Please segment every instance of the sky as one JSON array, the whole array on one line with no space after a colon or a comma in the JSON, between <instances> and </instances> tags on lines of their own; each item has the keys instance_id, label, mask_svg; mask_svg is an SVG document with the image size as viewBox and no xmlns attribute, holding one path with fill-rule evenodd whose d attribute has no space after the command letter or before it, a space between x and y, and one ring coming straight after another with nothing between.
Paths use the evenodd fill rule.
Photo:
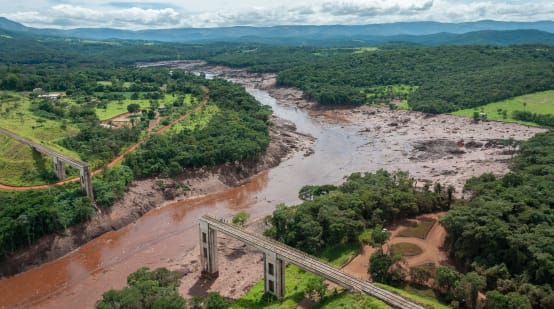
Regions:
<instances>
[{"instance_id":1,"label":"sky","mask_svg":"<svg viewBox=\"0 0 554 309\"><path fill-rule=\"evenodd\" d=\"M88 27L104 27L135 30L140 29L150 29L196 27L259 26L290 25L370 24L403 21L425 21L460 22L484 20L523 21L554 20L554 1L550 0L523 1L519 0L364 0L341 0L337 1L319 0L232 0L163 0L159 2L148 0L105 0L89 0L85 1L65 0L0 0L0 15L30 27L66 29Z\"/></svg>"}]
</instances>

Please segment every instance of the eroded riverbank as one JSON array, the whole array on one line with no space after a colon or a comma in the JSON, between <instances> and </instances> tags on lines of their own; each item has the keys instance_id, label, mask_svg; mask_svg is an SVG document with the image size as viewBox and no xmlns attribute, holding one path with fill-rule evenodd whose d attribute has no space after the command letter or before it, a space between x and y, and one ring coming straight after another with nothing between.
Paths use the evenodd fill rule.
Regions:
<instances>
[{"instance_id":1,"label":"eroded riverbank","mask_svg":"<svg viewBox=\"0 0 554 309\"><path fill-rule=\"evenodd\" d=\"M322 109L302 99L300 90L274 87L275 76L268 74L251 74L238 70L219 68L195 67L203 72L218 74L241 83L260 101L273 107L275 115L294 123L299 132L317 138L313 145L295 153L276 167L258 174L236 187L228 187L235 182L207 176L205 188L191 183L199 197L186 199L151 210L132 224L102 235L64 257L13 277L0 280L0 286L11 292L0 295L0 305L6 307L13 306L51 308L93 307L104 291L124 286L127 275L140 267L168 267L188 273L180 289L184 296L215 289L230 297L238 297L263 275L256 268L256 253L232 242L219 242L226 252L219 278L215 282L205 283L195 279L197 252L197 219L206 212L218 217L229 217L239 210L247 210L257 219L271 213L278 203L296 204L298 190L305 184L341 183L344 176L357 171L367 172L383 168L390 170L408 170L419 180L440 181L457 186L459 193L466 178L486 172L505 173L510 154L503 154L507 149L488 145L480 141L498 138L526 139L543 129L484 122L482 126L473 125L470 120L452 116L439 116L431 117L418 113L364 107L353 109ZM154 208L166 199L155 181L131 189L139 196L125 200L130 210L138 216L144 211L136 204L148 202L148 190L154 190ZM451 167L460 165L460 171L443 173L443 166ZM232 253L227 244L232 248L240 248L239 253ZM442 139L449 141L444 143L432 142ZM470 162L474 164L471 168L465 168ZM249 270L237 272L238 268Z\"/></svg>"}]
</instances>

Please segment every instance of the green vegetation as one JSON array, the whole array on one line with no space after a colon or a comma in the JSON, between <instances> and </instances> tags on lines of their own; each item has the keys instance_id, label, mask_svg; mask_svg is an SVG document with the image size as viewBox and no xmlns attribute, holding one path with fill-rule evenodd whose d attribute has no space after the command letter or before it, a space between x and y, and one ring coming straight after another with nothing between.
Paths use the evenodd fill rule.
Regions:
<instances>
[{"instance_id":1,"label":"green vegetation","mask_svg":"<svg viewBox=\"0 0 554 309\"><path fill-rule=\"evenodd\" d=\"M381 170L377 172L364 174L356 173L349 176L344 184L322 195L314 195L312 200L308 200L297 206L278 205L270 219L272 226L265 234L294 247L300 248L309 253L315 253L328 246L347 243L357 240L360 232L367 227L372 227L376 225L387 225L402 219L424 213L447 209L450 202L448 193L443 191L440 185L435 186L435 190L431 191L426 188L420 191L415 189L413 179L406 173L399 172L391 173Z\"/></svg>"},{"instance_id":2,"label":"green vegetation","mask_svg":"<svg viewBox=\"0 0 554 309\"><path fill-rule=\"evenodd\" d=\"M149 271L146 267L138 270L128 276L127 281L128 286L119 291L115 290L110 290L104 293L102 299L95 304L98 309L137 308L153 309L157 308L172 309L187 309L186 302L179 294L177 290L180 278L184 275L176 272L171 272L164 268L159 268L153 271Z\"/></svg>"},{"instance_id":3,"label":"green vegetation","mask_svg":"<svg viewBox=\"0 0 554 309\"><path fill-rule=\"evenodd\" d=\"M409 106L414 110L433 113L444 113L466 108L478 107L488 103L538 91L551 90L554 83L554 66L553 57L554 49L548 46L528 46L503 47L481 46L404 47L382 48L373 52L355 53L335 51L327 54L323 49L296 48L286 53L281 49L265 48L261 47L250 53L230 53L209 58L212 62L236 66L246 66L254 70L278 71L278 85L300 87L306 96L323 104L364 104L373 102L372 97L365 94L368 89L381 89L394 85L405 85L411 87L406 90ZM389 96L393 96L394 92L389 92ZM401 99L403 95L398 95L397 99Z\"/></svg>"},{"instance_id":4,"label":"green vegetation","mask_svg":"<svg viewBox=\"0 0 554 309\"><path fill-rule=\"evenodd\" d=\"M415 237L423 239L425 239L430 231L434 225L436 221L435 219L426 218L422 218L419 223L413 226L410 226L405 228L399 232L398 236L405 237Z\"/></svg>"},{"instance_id":5,"label":"green vegetation","mask_svg":"<svg viewBox=\"0 0 554 309\"><path fill-rule=\"evenodd\" d=\"M550 115L554 114L554 90L549 90L515 97L497 102L487 104L476 109L465 109L457 111L452 114L471 118L475 111L481 112L487 114L487 119L491 120L522 123L528 125L543 125L532 122L514 118L514 112L527 112L542 115Z\"/></svg>"},{"instance_id":6,"label":"green vegetation","mask_svg":"<svg viewBox=\"0 0 554 309\"><path fill-rule=\"evenodd\" d=\"M181 122L172 127L171 131L176 133L180 133L184 131L191 131L202 130L206 128L210 123L213 117L217 115L220 111L219 107L214 104L208 104L206 107L199 111L192 114L187 118Z\"/></svg>"},{"instance_id":7,"label":"green vegetation","mask_svg":"<svg viewBox=\"0 0 554 309\"><path fill-rule=\"evenodd\" d=\"M79 183L72 183L66 185L39 190L21 191L0 191L0 258L11 253L21 246L31 245L34 241L47 234L62 231L70 226L89 219L95 212L90 199L82 192ZM99 206L108 206L115 200L121 198L125 190L132 179L132 175L128 167L121 166L106 170L94 179L94 191Z\"/></svg>"},{"instance_id":8,"label":"green vegetation","mask_svg":"<svg viewBox=\"0 0 554 309\"><path fill-rule=\"evenodd\" d=\"M392 246L393 251L403 256L415 256L421 254L423 251L420 247L415 244L411 243L397 243Z\"/></svg>"},{"instance_id":9,"label":"green vegetation","mask_svg":"<svg viewBox=\"0 0 554 309\"><path fill-rule=\"evenodd\" d=\"M512 172L499 179L490 173L469 180L466 185L466 189L474 193L474 199L451 209L441 220L447 231L446 247L452 257L467 269L472 269L486 277L486 291L496 290L502 294L517 293L529 300L533 308L548 308L554 305L553 289L554 267L554 215L552 211L552 190L554 186L554 131L537 135L522 145L520 153L514 160Z\"/></svg>"},{"instance_id":10,"label":"green vegetation","mask_svg":"<svg viewBox=\"0 0 554 309\"><path fill-rule=\"evenodd\" d=\"M250 214L246 212L242 211L240 211L234 215L232 219L232 223L240 226L244 226L249 218L250 218Z\"/></svg>"},{"instance_id":11,"label":"green vegetation","mask_svg":"<svg viewBox=\"0 0 554 309\"><path fill-rule=\"evenodd\" d=\"M93 169L105 166L130 145L147 136L150 119L159 127L165 126L194 108L204 99L206 85L214 102L205 112L208 116L179 124L184 128L179 132L170 132L154 136L139 150L140 154L131 156L125 160L131 168L124 164L112 169L106 169L92 179L97 207L108 207L121 198L135 176L144 177L148 175L180 173L184 167L210 165L255 157L264 151L269 143L268 122L269 111L258 103L241 88L222 81L206 81L203 77L181 71L158 67L140 68L128 65L136 61L167 60L180 54L196 58L208 57L235 47L222 46L205 49L201 46L190 46L167 44L148 44L128 42L102 42L47 38L40 40L23 34L7 43L5 39L0 42L0 126L75 158L87 161ZM60 231L74 224L86 221L94 212L91 201L83 195L77 183L43 190L19 192L0 192L0 257L8 255L18 248L29 245L43 235ZM0 142L7 146L0 149L0 182L13 185L47 184L55 181L50 159L41 157L26 147L0 135ZM124 125L101 121L126 112L131 105L136 114ZM179 135L187 137L177 143L168 142L163 149L155 149L159 144L179 139ZM158 151L164 151L159 164L147 160L158 156ZM75 175L75 170L67 168L67 175ZM52 93L59 93L58 97L46 97Z\"/></svg>"},{"instance_id":12,"label":"green vegetation","mask_svg":"<svg viewBox=\"0 0 554 309\"><path fill-rule=\"evenodd\" d=\"M332 292L328 290L322 279L310 273L304 271L293 265L287 265L285 272L285 296L282 300L278 300L274 297L264 293L264 285L263 280L256 283L245 296L242 297L233 304L230 308L277 308L281 309L290 308L297 308L299 302L306 297L313 299L314 293L318 294L319 301L316 303L315 308L336 308L334 304L346 304L351 301L353 306L361 306L366 304L372 306L371 308L391 308L381 301L366 295L347 293L340 288ZM329 255L330 250L324 254L329 262L337 267L343 263L344 252L348 252L352 248L340 247L334 247L332 251L344 251L341 253L333 253ZM345 307L348 308L369 308L367 307Z\"/></svg>"},{"instance_id":13,"label":"green vegetation","mask_svg":"<svg viewBox=\"0 0 554 309\"><path fill-rule=\"evenodd\" d=\"M210 115L208 120L203 116L196 116L184 121L185 125L181 126L178 131L171 131L166 134L153 136L136 151L126 157L124 163L132 168L134 174L139 177L145 177L153 175L167 175L172 176L179 173L185 168L193 167L210 166L227 162L257 157L269 146L268 121L270 113L268 109L262 106L240 86L218 79L206 81L209 89L210 103L215 105L206 115ZM218 110L217 114L212 112Z\"/></svg>"},{"instance_id":14,"label":"green vegetation","mask_svg":"<svg viewBox=\"0 0 554 309\"><path fill-rule=\"evenodd\" d=\"M421 290L410 289L406 289L408 290L393 287L385 284L380 283L376 283L377 286L395 293L413 301L436 309L446 309L451 308L439 302L436 298L423 295L419 295Z\"/></svg>"},{"instance_id":15,"label":"green vegetation","mask_svg":"<svg viewBox=\"0 0 554 309\"><path fill-rule=\"evenodd\" d=\"M341 267L345 265L352 259L360 252L361 243L353 241L353 242L343 244L339 244L325 248L319 252L318 252L317 256L321 259L336 267Z\"/></svg>"},{"instance_id":16,"label":"green vegetation","mask_svg":"<svg viewBox=\"0 0 554 309\"><path fill-rule=\"evenodd\" d=\"M317 303L313 308L322 309L332 309L336 308L355 309L379 309L392 308L380 300L368 296L364 294L354 293L349 293L344 292L333 295L326 298L321 302Z\"/></svg>"},{"instance_id":17,"label":"green vegetation","mask_svg":"<svg viewBox=\"0 0 554 309\"><path fill-rule=\"evenodd\" d=\"M78 131L78 126L68 122L64 128L61 122L36 114L32 107L32 100L22 94L11 91L0 91L0 112L2 117L0 117L0 127L10 131L35 142L44 144L51 148L66 154L78 157L78 155L59 146L56 142L68 135L75 135ZM37 106L42 100L36 99Z\"/></svg>"}]
</instances>

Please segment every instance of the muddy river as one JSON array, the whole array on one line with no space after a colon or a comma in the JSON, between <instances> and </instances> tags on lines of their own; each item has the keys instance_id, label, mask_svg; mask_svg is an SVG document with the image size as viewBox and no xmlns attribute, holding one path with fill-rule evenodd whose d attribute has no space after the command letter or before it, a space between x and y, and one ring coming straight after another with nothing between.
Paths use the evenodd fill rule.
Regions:
<instances>
[{"instance_id":1,"label":"muddy river","mask_svg":"<svg viewBox=\"0 0 554 309\"><path fill-rule=\"evenodd\" d=\"M246 86L247 90L261 102L272 107L275 114L296 124L298 131L314 136L316 140L312 146L313 154L297 153L276 167L256 175L240 186L207 196L170 203L149 212L134 223L119 230L106 233L59 259L11 277L0 279L0 308L22 307L61 308L91 308L107 289L124 287L128 274L143 266L153 268L179 264L182 256L194 249L197 241L197 219L205 213L218 217L230 217L238 210L246 210L259 218L271 213L278 203L298 203L297 193L303 185L310 184L340 183L346 175L358 171L373 171L380 168L409 170L419 177L432 177L435 169L432 165L441 163L435 160L428 162L415 162L409 158L415 140L429 136L419 130L420 123L413 124L418 130L408 128L402 129L402 125L379 131L380 126L386 127L391 114L385 114L381 117L353 123L307 113L301 109L278 103L267 91ZM409 114L411 121L437 121L448 128L453 128L449 122ZM486 132L492 137L497 130L502 137L518 131L517 127L503 128ZM488 165L481 162L487 158L485 153L479 155L474 164L479 167L478 174L486 170ZM449 168L454 167L459 157L445 159ZM536 132L526 128L522 138L527 138Z\"/></svg>"},{"instance_id":2,"label":"muddy river","mask_svg":"<svg viewBox=\"0 0 554 309\"><path fill-rule=\"evenodd\" d=\"M295 122L298 131L314 136L317 140L313 146L314 153L309 156L298 153L277 167L254 176L242 186L204 197L172 203L149 212L135 223L116 231L106 233L60 259L0 281L0 306L4 308L37 306L43 308L73 308L92 307L105 291L111 288L119 288L125 285L127 275L141 266L147 266L153 268L165 266L186 251L193 249L197 241L196 223L199 217L207 213L219 217L229 217L239 209L248 210L255 218L270 214L278 203L294 203L298 201L297 193L304 184L339 183L345 175L355 171L376 169L380 166L371 163L366 159L369 155L363 146L366 142L362 136L356 133L360 128L350 125L328 123L312 119L308 114L298 109L280 106L266 91L251 88L247 90L264 104L270 105L277 116Z\"/></svg>"}]
</instances>

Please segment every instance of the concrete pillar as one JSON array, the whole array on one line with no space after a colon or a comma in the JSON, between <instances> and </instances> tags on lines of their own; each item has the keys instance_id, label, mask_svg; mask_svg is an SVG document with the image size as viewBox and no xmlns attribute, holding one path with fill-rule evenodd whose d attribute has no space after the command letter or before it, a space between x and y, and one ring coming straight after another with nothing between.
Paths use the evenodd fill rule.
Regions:
<instances>
[{"instance_id":1,"label":"concrete pillar","mask_svg":"<svg viewBox=\"0 0 554 309\"><path fill-rule=\"evenodd\" d=\"M53 165L54 173L56 174L57 178L61 180L65 179L66 175L65 174L65 169L64 162L57 157L55 155L53 158L52 156L53 161Z\"/></svg>"},{"instance_id":2,"label":"concrete pillar","mask_svg":"<svg viewBox=\"0 0 554 309\"><path fill-rule=\"evenodd\" d=\"M80 169L80 181L82 189L82 190L86 192L87 196L89 196L94 201L94 197L92 183L92 179L91 174L88 168L88 166L85 166Z\"/></svg>"},{"instance_id":3,"label":"concrete pillar","mask_svg":"<svg viewBox=\"0 0 554 309\"><path fill-rule=\"evenodd\" d=\"M283 298L285 294L285 262L276 255L276 253L267 251L269 252L264 252L264 291L273 295L279 298Z\"/></svg>"},{"instance_id":4,"label":"concrete pillar","mask_svg":"<svg viewBox=\"0 0 554 309\"><path fill-rule=\"evenodd\" d=\"M199 225L199 230L200 250L202 270L202 274L207 275L214 278L218 276L218 269L217 246L217 230L211 229L208 223L200 220Z\"/></svg>"}]
</instances>

